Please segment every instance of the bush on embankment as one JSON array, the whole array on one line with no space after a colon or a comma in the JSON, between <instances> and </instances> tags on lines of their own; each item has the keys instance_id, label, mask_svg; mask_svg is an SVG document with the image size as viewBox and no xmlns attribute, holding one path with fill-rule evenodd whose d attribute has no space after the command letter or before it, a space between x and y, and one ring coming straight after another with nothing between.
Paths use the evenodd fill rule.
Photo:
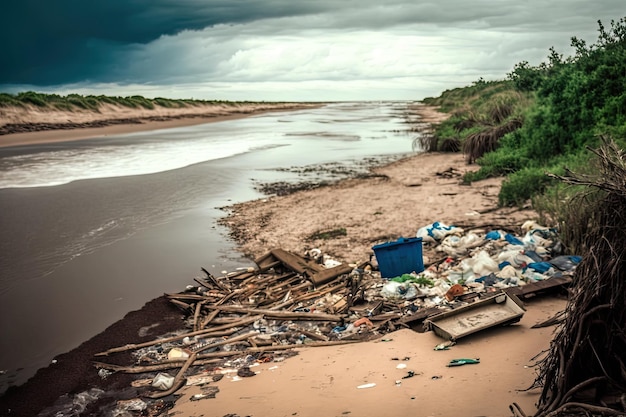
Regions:
<instances>
[{"instance_id":1,"label":"bush on embankment","mask_svg":"<svg viewBox=\"0 0 626 417\"><path fill-rule=\"evenodd\" d=\"M607 29L599 22L599 35L596 43L589 45L573 36L571 43L575 51L574 56L564 58L551 47L547 62L532 67L527 61L517 64L506 80L486 82L482 79L470 86L446 91L439 97L424 99L425 104L440 106L442 111L450 113L451 117L436 128L434 146L429 150L436 150L446 140L457 140L469 163L476 163L481 167L477 172L466 175L465 180L469 182L493 176L506 176L499 195L500 205L520 205L532 198L536 210L564 210L551 199L564 199L565 189L546 173L561 175L565 168L585 171L590 155L587 149L599 147L601 137L610 138L623 148L626 143L626 18L622 18Z\"/></svg>"},{"instance_id":2,"label":"bush on embankment","mask_svg":"<svg viewBox=\"0 0 626 417\"><path fill-rule=\"evenodd\" d=\"M99 95L100 96L89 95L85 96L77 94L69 94L65 96L28 91L15 94L4 93L0 93L0 107L23 107L31 105L41 109L71 111L78 111L83 110L98 111L99 108L105 105L110 105L137 109L141 108L145 109L152 110L157 106L168 108L180 108L209 105L222 105L257 104L254 102L235 102L216 100L170 99L160 97L152 99L137 95L124 97Z\"/></svg>"}]
</instances>

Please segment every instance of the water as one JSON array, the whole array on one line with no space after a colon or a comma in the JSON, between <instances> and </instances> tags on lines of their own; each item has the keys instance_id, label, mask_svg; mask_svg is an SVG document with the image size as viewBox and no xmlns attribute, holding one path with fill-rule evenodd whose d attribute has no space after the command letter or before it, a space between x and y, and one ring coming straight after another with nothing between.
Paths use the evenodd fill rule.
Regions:
<instances>
[{"instance_id":1,"label":"water","mask_svg":"<svg viewBox=\"0 0 626 417\"><path fill-rule=\"evenodd\" d=\"M295 165L319 163L320 159L324 161L340 160L346 156L353 157L393 153L406 146L405 138L388 130L402 128L405 121L399 105L379 107L371 104L335 104L316 110L266 115L207 125L135 133L71 143L58 143L33 147L19 147L3 150L0 162L0 188L20 188L62 185L79 180L149 174L182 168L195 164L252 153L272 164L277 162L273 157L282 155ZM399 143L389 143L394 139L401 139Z\"/></svg>"},{"instance_id":2,"label":"water","mask_svg":"<svg viewBox=\"0 0 626 417\"><path fill-rule=\"evenodd\" d=\"M407 132L406 103L337 103L314 109L265 114L242 119L171 129L97 138L81 141L0 149L0 269L0 372L0 393L9 386L22 383L59 354L70 350L154 297L183 289L203 267L215 274L254 264L237 253L224 228L217 225L217 219L225 214L220 207L262 197L253 187L258 181L297 180L297 174L279 169L329 163L358 161L372 157L399 157L413 151L414 135Z\"/></svg>"}]
</instances>

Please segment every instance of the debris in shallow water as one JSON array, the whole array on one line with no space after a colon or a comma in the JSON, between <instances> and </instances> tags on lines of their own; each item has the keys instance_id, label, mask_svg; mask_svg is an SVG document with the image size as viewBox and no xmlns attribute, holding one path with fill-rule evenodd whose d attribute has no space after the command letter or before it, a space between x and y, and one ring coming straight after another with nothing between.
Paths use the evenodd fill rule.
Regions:
<instances>
[{"instance_id":1,"label":"debris in shallow water","mask_svg":"<svg viewBox=\"0 0 626 417\"><path fill-rule=\"evenodd\" d=\"M109 376L113 374L113 372L102 368L98 370L98 376L103 380L108 378Z\"/></svg>"},{"instance_id":2,"label":"debris in shallow water","mask_svg":"<svg viewBox=\"0 0 626 417\"><path fill-rule=\"evenodd\" d=\"M122 411L141 411L145 410L148 406L146 402L138 398L133 399L125 400L118 400L116 409Z\"/></svg>"}]
</instances>

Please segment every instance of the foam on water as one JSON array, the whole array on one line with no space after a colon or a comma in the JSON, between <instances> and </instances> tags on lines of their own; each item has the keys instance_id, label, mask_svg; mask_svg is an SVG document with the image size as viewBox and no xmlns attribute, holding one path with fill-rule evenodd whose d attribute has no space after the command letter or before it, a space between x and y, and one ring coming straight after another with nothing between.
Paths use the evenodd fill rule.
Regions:
<instances>
[{"instance_id":1,"label":"foam on water","mask_svg":"<svg viewBox=\"0 0 626 417\"><path fill-rule=\"evenodd\" d=\"M343 142L386 137L384 130L371 132L371 126L381 129L396 130L404 120L396 115L403 106L385 105L338 103L315 110L289 113L290 123L277 124L277 115L266 114L233 121L114 136L61 144L37 145L0 150L0 188L24 188L62 185L79 180L128 176L149 174L182 168L199 163L278 147L289 146L292 141L311 141L311 147L325 147L331 152ZM394 148L388 143L379 149L382 154ZM369 152L377 151L368 144ZM336 118L338 110L344 117Z\"/></svg>"},{"instance_id":2,"label":"foam on water","mask_svg":"<svg viewBox=\"0 0 626 417\"><path fill-rule=\"evenodd\" d=\"M0 171L4 171L0 177L0 188L18 188L60 185L77 180L148 174L172 170L207 161L232 156L250 151L253 145L240 140L231 142L203 140L178 141L142 143L114 146L94 146L86 148L70 149L13 156L0 160ZM7 172L4 168L13 167Z\"/></svg>"}]
</instances>

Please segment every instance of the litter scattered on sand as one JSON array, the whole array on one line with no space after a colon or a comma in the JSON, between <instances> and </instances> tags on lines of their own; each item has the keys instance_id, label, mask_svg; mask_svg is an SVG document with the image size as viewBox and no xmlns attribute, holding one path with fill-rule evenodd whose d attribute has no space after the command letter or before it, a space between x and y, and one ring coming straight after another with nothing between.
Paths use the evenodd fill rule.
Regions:
<instances>
[{"instance_id":1,"label":"litter scattered on sand","mask_svg":"<svg viewBox=\"0 0 626 417\"><path fill-rule=\"evenodd\" d=\"M195 284L178 293L167 294L168 298L185 313L187 330L141 344L120 346L99 354L95 366L100 370L146 375L155 374L141 396L149 402L172 395L185 385L196 384L208 387L217 377L237 381L257 375L252 368L262 363L279 362L295 354L295 348L339 345L375 340L385 341L384 335L402 328L410 328L421 332L437 328L443 318L454 321L456 326L475 326L472 330L454 334L444 331L434 331L449 341L434 346L434 350L447 350L462 336L491 327L519 322L524 310L520 307L510 316L499 306L507 306L504 300L512 300L513 306L522 306L520 300L570 283L572 274L580 257L563 254L557 231L531 223L524 224L525 235L519 236L500 230L465 230L437 222L418 230L416 238L398 240L379 246L385 249L400 244L401 252L375 251L376 256L360 264L346 264L334 261L316 249L300 255L274 248L255 260L257 267L238 270L218 277L203 269L204 276L194 278ZM103 357L130 350L135 363L124 366L105 363ZM391 257L399 274L393 277L382 277L378 262ZM432 245L442 258L424 265L421 245ZM479 364L479 359L453 359L447 366ZM193 401L215 397L215 393L193 397ZM371 388L377 385L368 381L357 388Z\"/></svg>"}]
</instances>

